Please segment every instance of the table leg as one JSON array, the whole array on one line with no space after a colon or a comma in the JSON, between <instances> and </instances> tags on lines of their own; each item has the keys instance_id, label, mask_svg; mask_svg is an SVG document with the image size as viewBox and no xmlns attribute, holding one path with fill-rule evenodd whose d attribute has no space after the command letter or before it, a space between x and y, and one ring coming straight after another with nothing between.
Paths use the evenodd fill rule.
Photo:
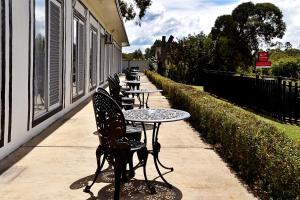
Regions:
<instances>
[{"instance_id":1,"label":"table leg","mask_svg":"<svg viewBox=\"0 0 300 200\"><path fill-rule=\"evenodd\" d=\"M147 137L146 130L144 122L140 123L142 124L142 126L144 134L144 143L146 146L147 142Z\"/></svg>"},{"instance_id":2,"label":"table leg","mask_svg":"<svg viewBox=\"0 0 300 200\"><path fill-rule=\"evenodd\" d=\"M145 96L144 98L145 93L142 93L142 103L143 109L145 106Z\"/></svg>"},{"instance_id":3,"label":"table leg","mask_svg":"<svg viewBox=\"0 0 300 200\"><path fill-rule=\"evenodd\" d=\"M142 106L142 101L140 97L140 94L137 94L137 98L138 98L140 104L139 106L140 110Z\"/></svg>"},{"instance_id":4,"label":"table leg","mask_svg":"<svg viewBox=\"0 0 300 200\"><path fill-rule=\"evenodd\" d=\"M149 94L150 93L147 93L146 106L146 108L149 108L148 104Z\"/></svg>"},{"instance_id":5,"label":"table leg","mask_svg":"<svg viewBox=\"0 0 300 200\"><path fill-rule=\"evenodd\" d=\"M162 166L162 167L166 169L171 169L169 170L173 171L173 168L170 168L163 166L159 160L158 154L159 154L161 146L159 142L158 141L158 133L161 123L154 123L152 138L153 155L154 159L154 163L157 171L161 179L166 183L169 188L171 188L173 187L163 176L159 168L158 164Z\"/></svg>"}]
</instances>

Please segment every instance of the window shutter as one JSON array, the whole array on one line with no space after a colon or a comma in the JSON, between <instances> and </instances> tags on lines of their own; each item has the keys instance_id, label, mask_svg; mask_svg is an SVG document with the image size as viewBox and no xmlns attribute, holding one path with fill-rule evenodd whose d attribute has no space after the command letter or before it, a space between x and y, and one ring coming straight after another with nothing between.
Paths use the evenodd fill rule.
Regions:
<instances>
[{"instance_id":1,"label":"window shutter","mask_svg":"<svg viewBox=\"0 0 300 200\"><path fill-rule=\"evenodd\" d=\"M59 3L50 2L49 13L49 106L52 106L58 103L60 103L61 95L61 80L62 62L61 64L62 58L62 50L61 52L62 45L61 16L61 5L57 4Z\"/></svg>"},{"instance_id":2,"label":"window shutter","mask_svg":"<svg viewBox=\"0 0 300 200\"><path fill-rule=\"evenodd\" d=\"M84 34L84 24L83 24L79 22L78 27L78 88L79 94L82 94L84 90L84 80L85 62L85 54L84 56L85 50L85 44L84 39L85 41Z\"/></svg>"},{"instance_id":3,"label":"window shutter","mask_svg":"<svg viewBox=\"0 0 300 200\"><path fill-rule=\"evenodd\" d=\"M104 36L101 35L100 40L100 64L101 62L100 66L100 70L99 71L101 79L101 82L103 82L105 78L104 76L105 70L105 49Z\"/></svg>"},{"instance_id":4,"label":"window shutter","mask_svg":"<svg viewBox=\"0 0 300 200\"><path fill-rule=\"evenodd\" d=\"M92 73L93 71L92 78L92 85L94 86L96 85L97 75L97 52L98 54L97 50L98 38L97 40L97 35L94 31L93 36L93 68Z\"/></svg>"}]
</instances>

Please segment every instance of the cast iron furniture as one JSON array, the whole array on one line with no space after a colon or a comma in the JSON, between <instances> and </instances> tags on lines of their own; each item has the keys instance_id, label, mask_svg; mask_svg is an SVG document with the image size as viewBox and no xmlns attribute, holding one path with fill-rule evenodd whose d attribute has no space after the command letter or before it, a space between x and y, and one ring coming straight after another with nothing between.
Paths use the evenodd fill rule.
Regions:
<instances>
[{"instance_id":1,"label":"cast iron furniture","mask_svg":"<svg viewBox=\"0 0 300 200\"><path fill-rule=\"evenodd\" d=\"M130 125L127 121L126 130L126 136L129 140L133 140L140 141L141 139L141 135L142 129L138 127ZM103 88L102 87L98 87L97 89L96 87L96 92L101 92L109 96L110 96L108 92ZM128 165L129 163L130 173L132 176L134 173L133 168L134 170L132 159L130 159Z\"/></svg>"},{"instance_id":2,"label":"cast iron furniture","mask_svg":"<svg viewBox=\"0 0 300 200\"><path fill-rule=\"evenodd\" d=\"M113 77L109 76L108 77L108 82L110 94L112 98L116 100L119 105L120 106L126 110L129 109L133 109L134 99L135 98L131 98L127 96L129 95L125 95L121 93L121 88L119 84L115 81Z\"/></svg>"},{"instance_id":3,"label":"cast iron furniture","mask_svg":"<svg viewBox=\"0 0 300 200\"><path fill-rule=\"evenodd\" d=\"M136 94L138 97L139 103L140 101L140 105L139 107L140 109L145 107L146 105L146 108L149 108L148 104L149 94L152 93L161 92L164 90L154 89L156 90L141 89L139 90L133 90L127 91L124 93L131 94L133 97ZM147 97L145 102L145 100L145 93L147 93ZM142 99L140 98L140 94L142 94Z\"/></svg>"},{"instance_id":4,"label":"cast iron furniture","mask_svg":"<svg viewBox=\"0 0 300 200\"><path fill-rule=\"evenodd\" d=\"M129 81L131 80L126 80L122 82L126 83L129 88L129 90L139 90L140 88L140 84L143 83L147 83L147 81L143 81L133 80Z\"/></svg>"},{"instance_id":5,"label":"cast iron furniture","mask_svg":"<svg viewBox=\"0 0 300 200\"><path fill-rule=\"evenodd\" d=\"M113 79L114 80L116 84L120 86L120 90L123 95L125 95L124 92L125 91L127 91L131 89L128 87L122 87L120 82L119 75L116 73L115 72Z\"/></svg>"},{"instance_id":6,"label":"cast iron furniture","mask_svg":"<svg viewBox=\"0 0 300 200\"><path fill-rule=\"evenodd\" d=\"M132 66L131 68L130 66L130 71L139 71L139 66Z\"/></svg>"},{"instance_id":7,"label":"cast iron furniture","mask_svg":"<svg viewBox=\"0 0 300 200\"><path fill-rule=\"evenodd\" d=\"M139 72L137 71L126 70L125 72L125 76L126 80L140 80Z\"/></svg>"},{"instance_id":8,"label":"cast iron furniture","mask_svg":"<svg viewBox=\"0 0 300 200\"><path fill-rule=\"evenodd\" d=\"M132 157L133 153L137 152L141 167L143 166L144 177L147 185L150 191L152 192L155 190L150 185L147 179L146 172L146 165L148 156L148 152L145 144L139 141L131 140L126 137L126 125L124 116L121 109L118 105L112 98L105 94L101 92L96 92L93 96L93 103L95 116L100 143L96 151L97 164L97 168L93 182L85 187L84 192L90 192L90 188L92 187L101 171L103 167L105 160L108 160L109 164L113 166L114 170L115 179L114 183L115 185L114 198L115 200L119 199L120 193L120 187L121 181L127 181L126 170L126 165Z\"/></svg>"},{"instance_id":9,"label":"cast iron furniture","mask_svg":"<svg viewBox=\"0 0 300 200\"><path fill-rule=\"evenodd\" d=\"M159 154L161 147L160 143L158 141L158 134L161 123L165 122L169 122L187 119L187 118L191 117L189 113L181 110L171 109L136 109L134 110L128 110L123 112L126 120L128 121L135 122L141 122L143 127L145 136L144 142L146 145L147 141L145 125L145 123L153 123L152 142L152 150L148 152L153 155L155 167L161 179L166 183L169 188L172 188L172 185L168 182L166 181L161 172L159 168L158 164L163 168L168 170L173 171L173 167L167 167L160 162L159 158Z\"/></svg>"},{"instance_id":10,"label":"cast iron furniture","mask_svg":"<svg viewBox=\"0 0 300 200\"><path fill-rule=\"evenodd\" d=\"M107 95L110 95L108 91L107 92L104 88L100 87L97 87L96 90L96 92L101 92Z\"/></svg>"}]
</instances>

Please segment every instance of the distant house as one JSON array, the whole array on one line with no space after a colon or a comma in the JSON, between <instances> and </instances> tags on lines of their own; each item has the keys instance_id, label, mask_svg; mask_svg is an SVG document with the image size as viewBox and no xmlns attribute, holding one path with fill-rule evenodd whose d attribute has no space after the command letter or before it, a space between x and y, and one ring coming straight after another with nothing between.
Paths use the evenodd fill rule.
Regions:
<instances>
[{"instance_id":1,"label":"distant house","mask_svg":"<svg viewBox=\"0 0 300 200\"><path fill-rule=\"evenodd\" d=\"M1 92L0 115L0 160L46 128L55 121L89 97L97 86L104 86L107 75L121 72L122 46L128 46L128 40L120 12L118 1L113 0L6 0L1 0L0 11L0 39L0 61L1 65L0 74L0 88Z\"/></svg>"}]
</instances>

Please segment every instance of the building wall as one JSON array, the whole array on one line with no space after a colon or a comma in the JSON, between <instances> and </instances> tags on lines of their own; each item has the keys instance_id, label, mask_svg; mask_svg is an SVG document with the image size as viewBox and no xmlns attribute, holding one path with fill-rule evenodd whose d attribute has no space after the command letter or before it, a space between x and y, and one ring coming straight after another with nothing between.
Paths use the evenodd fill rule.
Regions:
<instances>
[{"instance_id":1,"label":"building wall","mask_svg":"<svg viewBox=\"0 0 300 200\"><path fill-rule=\"evenodd\" d=\"M35 30L34 17L34 0L1 0L0 11L1 20L0 29L0 47L1 51L0 60L1 65L0 78L1 101L0 114L0 159L3 158L46 128L54 122L93 94L94 88L90 86L90 44L89 40L91 27L93 26L96 32L96 36L93 41L97 41L95 45L94 51L98 57L93 61L95 68L93 72L96 73L96 86L104 86L108 73L119 73L121 68L120 59L121 49L115 41L111 44L105 44L104 37L106 31L96 18L78 1L75 6L76 12L82 13L85 18L85 39L84 86L84 94L76 99L72 98L73 85L72 87L73 45L73 16L74 10L72 6L72 0L51 0L62 3L63 15L62 20L63 24L61 61L62 65L61 76L61 100L59 108L49 116L43 115L37 121L34 117L34 85L35 75L34 34Z\"/></svg>"},{"instance_id":2,"label":"building wall","mask_svg":"<svg viewBox=\"0 0 300 200\"><path fill-rule=\"evenodd\" d=\"M122 60L122 71L124 72L125 69L136 66L139 66L140 70L143 71L149 69L149 61L145 60Z\"/></svg>"}]
</instances>

